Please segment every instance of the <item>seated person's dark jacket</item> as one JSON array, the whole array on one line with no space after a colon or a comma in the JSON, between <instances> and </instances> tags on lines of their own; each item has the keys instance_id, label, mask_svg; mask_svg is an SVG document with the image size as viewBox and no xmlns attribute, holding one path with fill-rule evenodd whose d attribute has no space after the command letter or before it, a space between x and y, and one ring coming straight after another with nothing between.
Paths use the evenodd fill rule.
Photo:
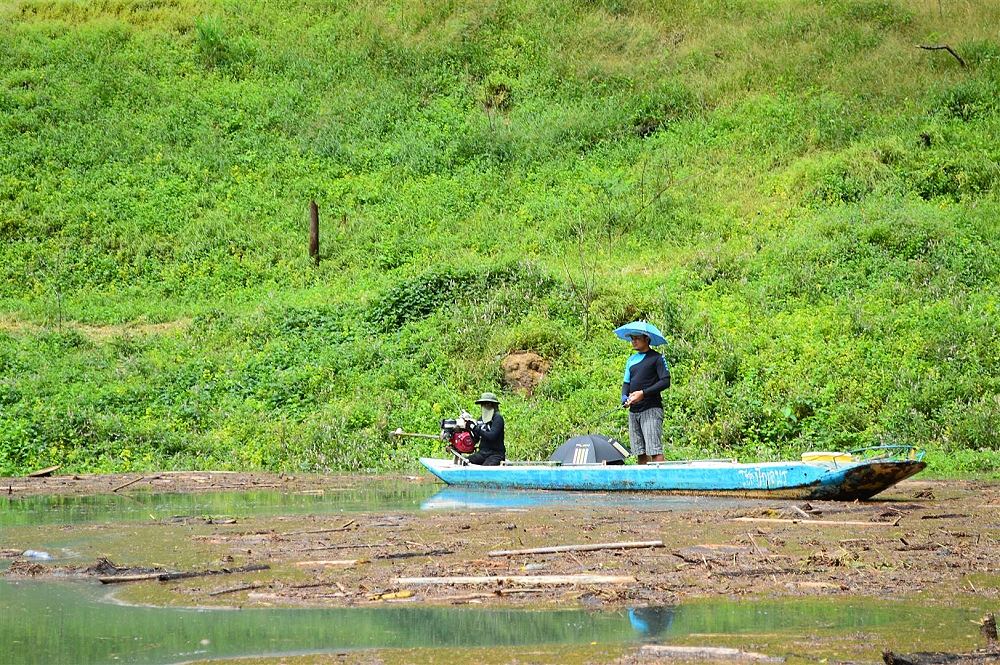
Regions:
<instances>
[{"instance_id":1,"label":"seated person's dark jacket","mask_svg":"<svg viewBox=\"0 0 1000 665\"><path fill-rule=\"evenodd\" d=\"M504 439L504 420L500 412L495 412L490 422L473 424L470 430L473 438L479 445L479 450L469 458L472 463L481 464L483 460L487 460L492 457L499 456L497 463L505 459L506 455Z\"/></svg>"}]
</instances>

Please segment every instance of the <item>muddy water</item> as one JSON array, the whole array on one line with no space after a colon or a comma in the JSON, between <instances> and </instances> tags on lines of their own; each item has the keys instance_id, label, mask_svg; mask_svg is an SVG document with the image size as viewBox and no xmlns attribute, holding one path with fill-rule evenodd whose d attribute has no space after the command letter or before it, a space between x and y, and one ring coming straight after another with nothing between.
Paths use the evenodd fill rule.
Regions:
<instances>
[{"instance_id":1,"label":"muddy water","mask_svg":"<svg viewBox=\"0 0 1000 665\"><path fill-rule=\"evenodd\" d=\"M948 648L957 641L969 644L970 621L978 616L975 610L927 606L916 603L870 603L803 600L773 602L717 601L684 604L679 606L594 612L583 610L550 611L465 609L397 606L375 608L211 610L125 606L114 602L99 583L0 582L0 643L6 645L3 661L9 665L67 663L167 663L240 656L270 656L377 648L469 647L568 644L637 644L643 642L690 644L750 644L773 655L794 656L805 648L812 657L836 657L842 647L836 637L863 633L871 643L868 656L877 656L879 647L902 645L911 650Z\"/></svg>"},{"instance_id":2,"label":"muddy water","mask_svg":"<svg viewBox=\"0 0 1000 665\"><path fill-rule=\"evenodd\" d=\"M431 484L408 484L372 482L361 487L294 493L271 491L183 493L156 493L102 494L90 496L34 496L0 499L0 527L46 524L78 524L108 522L159 520L179 516L254 516L344 513L376 510L391 511L417 510L423 501L435 493L439 486Z\"/></svg>"},{"instance_id":3,"label":"muddy water","mask_svg":"<svg viewBox=\"0 0 1000 665\"><path fill-rule=\"evenodd\" d=\"M474 662L472 647L514 650L535 645L620 645L630 649L644 642L743 648L799 661L878 660L882 649L901 651L968 651L978 643L974 621L993 608L987 598L916 596L891 602L831 595L823 598L759 600L728 595L666 607L537 610L458 607L433 607L404 602L331 609L198 609L127 606L109 595L109 588L90 582L16 580L0 578L0 663L173 663L248 656L269 657L363 649L449 649L449 663ZM191 549L189 537L177 538L183 526L166 523L174 516L255 516L397 511L472 510L530 511L591 506L637 508L671 511L727 509L734 501L699 498L529 492L515 494L451 489L427 484L369 484L365 487L306 494L267 492L79 497L11 499L0 505L0 547L46 549L63 562L88 563L100 554L138 564L157 562L189 568L206 567L218 553ZM446 513L427 513L422 519L453 519ZM142 592L138 596L147 602L156 595Z\"/></svg>"},{"instance_id":4,"label":"muddy water","mask_svg":"<svg viewBox=\"0 0 1000 665\"><path fill-rule=\"evenodd\" d=\"M194 516L229 516L318 515L336 513L465 509L524 510L539 508L619 507L624 509L641 507L645 510L676 511L729 508L747 504L746 500L713 497L655 496L624 492L602 493L543 491L506 491L449 487L427 483L400 484L375 481L360 487L293 493L273 491L182 493L158 493L102 494L90 496L31 496L15 498L0 497L0 528L48 524L59 525L156 520ZM756 505L765 505L769 502L756 501Z\"/></svg>"}]
</instances>

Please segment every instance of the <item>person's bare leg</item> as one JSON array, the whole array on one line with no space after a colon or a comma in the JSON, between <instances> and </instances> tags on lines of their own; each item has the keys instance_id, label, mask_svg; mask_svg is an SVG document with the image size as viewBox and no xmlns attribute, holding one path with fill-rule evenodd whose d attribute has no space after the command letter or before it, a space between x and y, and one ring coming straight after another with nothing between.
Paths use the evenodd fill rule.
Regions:
<instances>
[{"instance_id":1,"label":"person's bare leg","mask_svg":"<svg viewBox=\"0 0 1000 665\"><path fill-rule=\"evenodd\" d=\"M645 454L639 454L638 457L637 463L641 465L647 464L648 460L649 460L649 456Z\"/></svg>"}]
</instances>

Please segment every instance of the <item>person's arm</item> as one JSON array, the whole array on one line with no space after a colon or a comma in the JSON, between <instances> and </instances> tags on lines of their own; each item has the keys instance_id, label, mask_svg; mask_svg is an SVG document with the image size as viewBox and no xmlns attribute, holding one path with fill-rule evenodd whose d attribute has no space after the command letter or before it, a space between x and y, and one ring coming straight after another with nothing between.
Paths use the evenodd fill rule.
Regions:
<instances>
[{"instance_id":1,"label":"person's arm","mask_svg":"<svg viewBox=\"0 0 1000 665\"><path fill-rule=\"evenodd\" d=\"M471 431L474 438L477 442L482 442L483 447L495 450L499 448L499 444L503 441L504 435L504 422L502 417L495 417L488 425L477 423L473 425Z\"/></svg>"},{"instance_id":2,"label":"person's arm","mask_svg":"<svg viewBox=\"0 0 1000 665\"><path fill-rule=\"evenodd\" d=\"M631 364L627 362L624 374L621 397L621 404L625 404L627 401L630 394L631 368Z\"/></svg>"}]
</instances>

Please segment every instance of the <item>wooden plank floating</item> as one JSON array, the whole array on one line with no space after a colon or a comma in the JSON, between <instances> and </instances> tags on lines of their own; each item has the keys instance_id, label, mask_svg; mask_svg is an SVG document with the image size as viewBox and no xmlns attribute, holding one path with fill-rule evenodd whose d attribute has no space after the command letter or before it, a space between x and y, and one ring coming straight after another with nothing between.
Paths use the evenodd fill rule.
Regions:
<instances>
[{"instance_id":1,"label":"wooden plank floating","mask_svg":"<svg viewBox=\"0 0 1000 665\"><path fill-rule=\"evenodd\" d=\"M898 526L899 519L893 522L872 522L840 520L842 521L832 520L798 519L774 518L737 517L739 518L730 518L730 521L793 524L806 524L814 526L828 526L841 525L864 526L876 526L887 527Z\"/></svg>"},{"instance_id":2,"label":"wooden plank floating","mask_svg":"<svg viewBox=\"0 0 1000 665\"><path fill-rule=\"evenodd\" d=\"M502 582L543 585L586 584L627 584L636 582L636 578L632 576L625 576L582 574L571 574L569 575L513 575L479 576L416 577L402 577L395 580L396 584L413 585L445 585L484 584Z\"/></svg>"},{"instance_id":3,"label":"wooden plank floating","mask_svg":"<svg viewBox=\"0 0 1000 665\"><path fill-rule=\"evenodd\" d=\"M592 551L610 549L627 549L661 547L665 544L661 540L653 541L639 541L608 543L599 543L575 545L568 545L510 550L500 550L490 551L487 555L493 557L529 554L540 554L570 552Z\"/></svg>"}]
</instances>

